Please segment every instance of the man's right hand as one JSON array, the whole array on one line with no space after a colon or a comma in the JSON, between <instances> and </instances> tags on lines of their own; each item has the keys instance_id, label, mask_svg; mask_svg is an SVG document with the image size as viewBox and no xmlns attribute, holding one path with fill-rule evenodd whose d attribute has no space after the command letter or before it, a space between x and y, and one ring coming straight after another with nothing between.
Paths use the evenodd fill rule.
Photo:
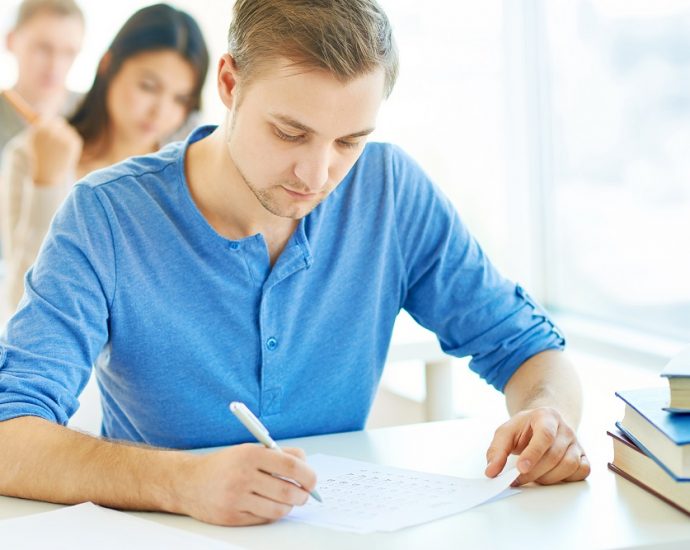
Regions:
<instances>
[{"instance_id":1,"label":"man's right hand","mask_svg":"<svg viewBox=\"0 0 690 550\"><path fill-rule=\"evenodd\" d=\"M30 128L30 146L34 164L33 175L33 180L36 185L41 186L59 185L65 181L69 175L75 171L81 155L83 144L83 140L76 130L63 118L42 119Z\"/></svg>"},{"instance_id":2,"label":"man's right hand","mask_svg":"<svg viewBox=\"0 0 690 550\"><path fill-rule=\"evenodd\" d=\"M304 451L294 448L283 448L283 453L254 444L243 444L210 454L191 456L181 474L175 493L172 511L191 516L207 523L235 526L261 524L280 519L289 513L294 506L303 505L316 485L316 474L306 462ZM276 476L292 479L300 484L301 488Z\"/></svg>"}]
</instances>

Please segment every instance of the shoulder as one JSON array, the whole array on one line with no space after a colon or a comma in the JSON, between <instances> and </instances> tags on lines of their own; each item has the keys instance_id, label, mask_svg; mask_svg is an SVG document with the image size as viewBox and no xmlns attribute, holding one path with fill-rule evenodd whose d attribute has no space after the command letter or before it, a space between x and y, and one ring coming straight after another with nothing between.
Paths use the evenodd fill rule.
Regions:
<instances>
[{"instance_id":1,"label":"shoulder","mask_svg":"<svg viewBox=\"0 0 690 550\"><path fill-rule=\"evenodd\" d=\"M398 169L417 165L413 158L400 147L394 144L385 142L369 142L366 145L362 154L356 164L369 168L379 168Z\"/></svg>"},{"instance_id":2,"label":"shoulder","mask_svg":"<svg viewBox=\"0 0 690 550\"><path fill-rule=\"evenodd\" d=\"M155 153L131 158L103 169L92 172L78 182L78 186L104 190L130 184L134 182L140 182L144 179L159 179L164 180L170 177L169 170L174 170L181 161L184 154L184 143L173 143Z\"/></svg>"},{"instance_id":3,"label":"shoulder","mask_svg":"<svg viewBox=\"0 0 690 550\"><path fill-rule=\"evenodd\" d=\"M198 128L187 137L186 141L170 143L155 153L131 158L103 169L92 172L79 182L77 185L105 191L126 186L133 188L131 184L138 183L137 187L149 186L159 184L166 186L183 184L184 175L184 159L188 146L195 142L208 136L215 130L216 126L203 126Z\"/></svg>"},{"instance_id":4,"label":"shoulder","mask_svg":"<svg viewBox=\"0 0 690 550\"><path fill-rule=\"evenodd\" d=\"M397 187L404 185L411 180L416 181L422 180L429 181L428 177L417 161L413 157L400 147L394 144L382 142L371 142L366 145L364 150L354 167L354 172L366 175L367 179L376 178L388 179Z\"/></svg>"},{"instance_id":5,"label":"shoulder","mask_svg":"<svg viewBox=\"0 0 690 550\"><path fill-rule=\"evenodd\" d=\"M371 183L376 182L383 193L391 193L396 202L412 200L417 201L424 197L428 199L433 197L439 198L443 195L428 175L414 158L399 146L390 143L376 142L368 143L349 176L356 180L363 180L364 184L356 187L364 187L364 192L371 194L376 191Z\"/></svg>"},{"instance_id":6,"label":"shoulder","mask_svg":"<svg viewBox=\"0 0 690 550\"><path fill-rule=\"evenodd\" d=\"M10 140L14 136L21 132L26 126L26 124L16 112L12 106L6 101L4 95L0 94L0 148Z\"/></svg>"},{"instance_id":7,"label":"shoulder","mask_svg":"<svg viewBox=\"0 0 690 550\"><path fill-rule=\"evenodd\" d=\"M68 117L72 115L80 104L84 97L85 94L69 90L65 96L65 100L62 106L61 111L61 115Z\"/></svg>"}]
</instances>

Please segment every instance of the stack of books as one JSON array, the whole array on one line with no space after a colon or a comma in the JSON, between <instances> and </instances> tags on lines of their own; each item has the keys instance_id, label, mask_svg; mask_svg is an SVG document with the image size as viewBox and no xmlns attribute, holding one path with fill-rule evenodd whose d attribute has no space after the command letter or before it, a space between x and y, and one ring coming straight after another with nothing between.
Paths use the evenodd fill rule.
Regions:
<instances>
[{"instance_id":1,"label":"stack of books","mask_svg":"<svg viewBox=\"0 0 690 550\"><path fill-rule=\"evenodd\" d=\"M616 423L617 429L607 432L613 441L614 461L608 465L610 469L690 516L690 348L686 348L664 368L662 375L668 379L669 388L651 388L616 392L617 396L625 402L625 412L622 420Z\"/></svg>"}]
</instances>

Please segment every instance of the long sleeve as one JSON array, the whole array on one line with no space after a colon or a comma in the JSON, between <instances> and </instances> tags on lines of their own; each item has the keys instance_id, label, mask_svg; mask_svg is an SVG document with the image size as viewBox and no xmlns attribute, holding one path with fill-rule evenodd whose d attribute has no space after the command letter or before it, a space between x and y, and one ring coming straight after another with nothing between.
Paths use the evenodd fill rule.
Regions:
<instances>
[{"instance_id":1,"label":"long sleeve","mask_svg":"<svg viewBox=\"0 0 690 550\"><path fill-rule=\"evenodd\" d=\"M78 396L88 380L93 363L107 341L109 308L115 287L114 256L110 228L103 208L91 188L77 186L58 213L35 264L26 276L26 296L9 322L0 343L0 420L26 415L32 415L65 424L78 407Z\"/></svg>"},{"instance_id":2,"label":"long sleeve","mask_svg":"<svg viewBox=\"0 0 690 550\"><path fill-rule=\"evenodd\" d=\"M24 277L29 267L33 264L50 225L51 220L71 187L70 180L58 186L36 186L32 179L32 162L28 147L27 134L25 131L10 142L4 152L2 164L0 208L0 216L2 220L2 242L6 273L4 284L5 317L14 311L24 292Z\"/></svg>"},{"instance_id":3,"label":"long sleeve","mask_svg":"<svg viewBox=\"0 0 690 550\"><path fill-rule=\"evenodd\" d=\"M564 339L544 310L517 284L502 276L491 263L449 202L414 162L401 152L397 152L395 169L397 182L396 191L397 229L401 252L407 267L406 280L407 291L403 306L418 322L436 333L443 350L458 357L472 356L470 367L489 383L501 391L516 369L531 356L548 349L563 349Z\"/></svg>"}]
</instances>

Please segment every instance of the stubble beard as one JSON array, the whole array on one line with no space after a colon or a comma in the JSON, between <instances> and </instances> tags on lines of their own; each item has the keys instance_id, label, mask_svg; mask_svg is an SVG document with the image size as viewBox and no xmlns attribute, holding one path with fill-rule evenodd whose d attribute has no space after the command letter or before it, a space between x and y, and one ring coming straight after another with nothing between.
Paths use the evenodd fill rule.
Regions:
<instances>
[{"instance_id":1,"label":"stubble beard","mask_svg":"<svg viewBox=\"0 0 690 550\"><path fill-rule=\"evenodd\" d=\"M320 194L313 202L309 203L305 201L302 206L294 205L281 206L279 196L288 196L284 189L295 190L301 187L290 182L286 182L283 184L273 185L265 189L260 189L253 185L245 175L242 169L237 162L230 148L230 143L235 127L235 120L234 116L226 138L226 144L231 159L238 173L247 187L254 195L263 208L272 214L279 217L297 220L305 217L319 205L330 193L332 189L325 193Z\"/></svg>"},{"instance_id":2,"label":"stubble beard","mask_svg":"<svg viewBox=\"0 0 690 550\"><path fill-rule=\"evenodd\" d=\"M259 189L250 182L241 169L233 159L236 168L244 183L254 195L263 208L275 216L297 220L307 216L312 211L328 196L328 193L318 196L313 202L305 202L301 205L293 204L281 205L279 196L287 196L284 187L291 190L296 187L288 183L284 184L273 185L266 189Z\"/></svg>"}]
</instances>

